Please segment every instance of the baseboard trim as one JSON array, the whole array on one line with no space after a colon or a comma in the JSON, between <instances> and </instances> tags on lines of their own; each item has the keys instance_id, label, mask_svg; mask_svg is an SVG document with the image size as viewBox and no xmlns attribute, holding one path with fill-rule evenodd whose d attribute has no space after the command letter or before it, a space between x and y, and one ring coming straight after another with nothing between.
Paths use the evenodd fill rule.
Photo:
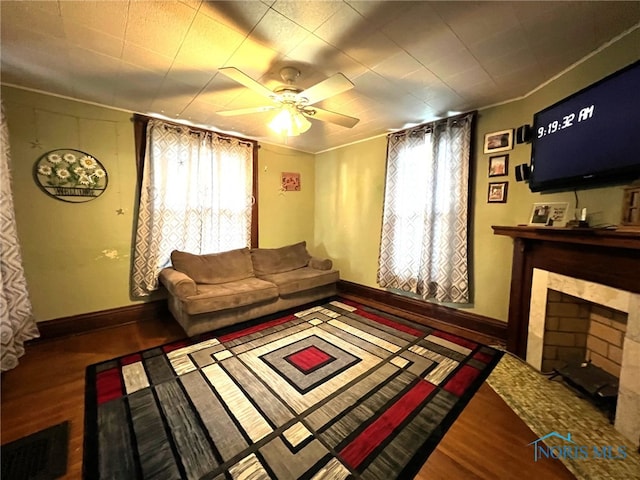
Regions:
<instances>
[{"instance_id":1,"label":"baseboard trim","mask_svg":"<svg viewBox=\"0 0 640 480\"><path fill-rule=\"evenodd\" d=\"M472 336L482 342L502 345L506 344L507 332L507 324L491 318L444 306L421 301L382 290L343 280L339 280L337 287L339 295L390 313L400 313L415 321L425 325L463 335ZM55 319L37 323L41 336L27 343L32 343L80 334L102 329L125 325L159 317L172 318L165 299Z\"/></svg>"},{"instance_id":2,"label":"baseboard trim","mask_svg":"<svg viewBox=\"0 0 640 480\"><path fill-rule=\"evenodd\" d=\"M158 300L150 302L126 306L45 321L36 323L40 332L40 337L29 342L34 343L41 341L81 334L89 332L143 321L148 319L171 316L168 310L166 300Z\"/></svg>"},{"instance_id":3,"label":"baseboard trim","mask_svg":"<svg viewBox=\"0 0 640 480\"><path fill-rule=\"evenodd\" d=\"M500 345L506 345L507 331L507 323L491 318L453 308L422 301L403 296L384 290L377 289L341 279L338 283L338 294L346 298L353 297L352 299L387 312L392 313L400 311L413 320L425 325L463 335L472 336L478 341Z\"/></svg>"}]
</instances>

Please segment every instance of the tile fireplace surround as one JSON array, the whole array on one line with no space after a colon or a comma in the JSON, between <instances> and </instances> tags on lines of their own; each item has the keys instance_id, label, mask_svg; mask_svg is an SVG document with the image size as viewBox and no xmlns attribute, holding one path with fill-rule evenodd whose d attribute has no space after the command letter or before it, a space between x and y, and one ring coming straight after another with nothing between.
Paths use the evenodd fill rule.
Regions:
<instances>
[{"instance_id":1,"label":"tile fireplace surround","mask_svg":"<svg viewBox=\"0 0 640 480\"><path fill-rule=\"evenodd\" d=\"M636 445L640 444L640 232L609 231L594 229L577 229L541 227L505 227L493 226L494 234L512 236L514 243L508 327L507 349L522 358L538 370L541 366L548 290L554 290L629 314L623 346L619 391L615 425L616 429Z\"/></svg>"},{"instance_id":2,"label":"tile fireplace surround","mask_svg":"<svg viewBox=\"0 0 640 480\"><path fill-rule=\"evenodd\" d=\"M624 339L618 397L615 421L615 428L629 439L637 442L640 438L640 294L634 293L563 275L535 268L533 272L529 318L526 358L527 362L538 370L541 369L548 291L554 290L600 305L614 309L628 314L627 332Z\"/></svg>"}]
</instances>

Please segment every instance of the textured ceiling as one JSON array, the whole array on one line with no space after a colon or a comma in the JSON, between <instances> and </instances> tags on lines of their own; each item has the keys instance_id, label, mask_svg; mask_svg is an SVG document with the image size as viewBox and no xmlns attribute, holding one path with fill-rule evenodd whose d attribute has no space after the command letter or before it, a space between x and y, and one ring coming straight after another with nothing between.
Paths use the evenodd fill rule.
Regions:
<instances>
[{"instance_id":1,"label":"textured ceiling","mask_svg":"<svg viewBox=\"0 0 640 480\"><path fill-rule=\"evenodd\" d=\"M211 2L198 0L175 2L135 1L1 1L1 83L29 88L135 112L161 115L314 153L381 134L389 130L521 97L622 33L640 25L640 2L479 2L285 1ZM225 118L216 111L266 105L269 101L217 72L219 67L234 66L272 89L280 84L279 69L292 64L302 72L297 84L304 89L340 71L356 85L353 89L317 104L323 108L360 118L360 122L352 129L313 120L309 132L286 140L271 134L266 125L273 113L269 112Z\"/></svg>"}]
</instances>

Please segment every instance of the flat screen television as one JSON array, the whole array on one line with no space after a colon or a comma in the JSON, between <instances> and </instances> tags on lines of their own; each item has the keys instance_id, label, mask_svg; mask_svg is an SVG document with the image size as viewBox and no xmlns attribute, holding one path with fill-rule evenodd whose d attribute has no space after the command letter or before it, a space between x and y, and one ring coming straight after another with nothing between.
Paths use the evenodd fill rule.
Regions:
<instances>
[{"instance_id":1,"label":"flat screen television","mask_svg":"<svg viewBox=\"0 0 640 480\"><path fill-rule=\"evenodd\" d=\"M582 189L596 186L629 183L640 177L640 60L556 103L536 113L533 120L531 161L530 190L534 192Z\"/></svg>"}]
</instances>

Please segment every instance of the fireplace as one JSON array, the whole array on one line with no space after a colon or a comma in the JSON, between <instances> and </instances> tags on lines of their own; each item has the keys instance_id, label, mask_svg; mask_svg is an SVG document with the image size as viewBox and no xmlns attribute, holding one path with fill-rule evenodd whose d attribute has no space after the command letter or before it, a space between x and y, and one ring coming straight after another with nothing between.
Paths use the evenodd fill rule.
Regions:
<instances>
[{"instance_id":1,"label":"fireplace","mask_svg":"<svg viewBox=\"0 0 640 480\"><path fill-rule=\"evenodd\" d=\"M582 299L557 290L548 289L547 296L543 350L540 371L550 372L569 364L579 364L586 362L602 370L616 379L616 384L620 374L623 344L626 331L628 315L624 312Z\"/></svg>"},{"instance_id":2,"label":"fireplace","mask_svg":"<svg viewBox=\"0 0 640 480\"><path fill-rule=\"evenodd\" d=\"M580 395L589 399L604 412L612 423L614 422L622 363L622 354L628 318L627 313L565 293L563 289L580 296L580 293L566 287L576 282L566 281L559 282L561 290L554 290L548 287L545 313L542 358L540 370L551 374L550 379L560 378ZM534 270L534 278L541 273ZM530 330L535 321L529 321ZM548 273L553 279L555 274ZM540 300L534 302L539 305Z\"/></svg>"},{"instance_id":3,"label":"fireplace","mask_svg":"<svg viewBox=\"0 0 640 480\"><path fill-rule=\"evenodd\" d=\"M629 438L638 441L640 437L640 378L638 377L640 364L640 294L622 290L591 282L535 268L533 272L528 328L526 358L527 362L539 370L545 370L543 363L546 336L556 333L545 327L548 320L547 309L554 304L548 298L563 298L554 295L555 291L601 307L595 315L596 323L591 322L589 318L583 318L583 326L576 320L574 328L587 327L583 332L560 332L568 334L566 343L573 343L573 348L584 340L584 355L582 359L576 354L575 361L587 360L588 350L589 332L595 333L590 342L591 348L602 351L602 356L594 351L591 356L596 357L595 364L614 377L618 377L618 387L615 420L616 429ZM620 343L619 368L606 356L611 352L616 359ZM580 304L567 310L586 314ZM612 321L617 315L619 320L625 319L626 323ZM554 342L561 343L564 336ZM570 333L574 336L573 342Z\"/></svg>"},{"instance_id":4,"label":"fireplace","mask_svg":"<svg viewBox=\"0 0 640 480\"><path fill-rule=\"evenodd\" d=\"M514 245L508 330L508 349L538 369L542 369L547 310L550 296L557 299L555 291L626 315L626 324L622 334L622 326L616 325L618 333L610 334L611 343L606 345L591 340L592 347L610 350L614 358L617 354L620 361L619 384L615 422L615 428L637 445L640 441L640 275L640 233L574 229L521 227L493 227L496 234L508 235L514 238ZM619 336L623 348L618 352L615 343ZM618 373L613 365L607 364L607 368L614 373ZM582 341L581 332L577 331L576 341ZM601 330L599 336L607 336ZM585 345L588 337L584 337Z\"/></svg>"}]
</instances>

